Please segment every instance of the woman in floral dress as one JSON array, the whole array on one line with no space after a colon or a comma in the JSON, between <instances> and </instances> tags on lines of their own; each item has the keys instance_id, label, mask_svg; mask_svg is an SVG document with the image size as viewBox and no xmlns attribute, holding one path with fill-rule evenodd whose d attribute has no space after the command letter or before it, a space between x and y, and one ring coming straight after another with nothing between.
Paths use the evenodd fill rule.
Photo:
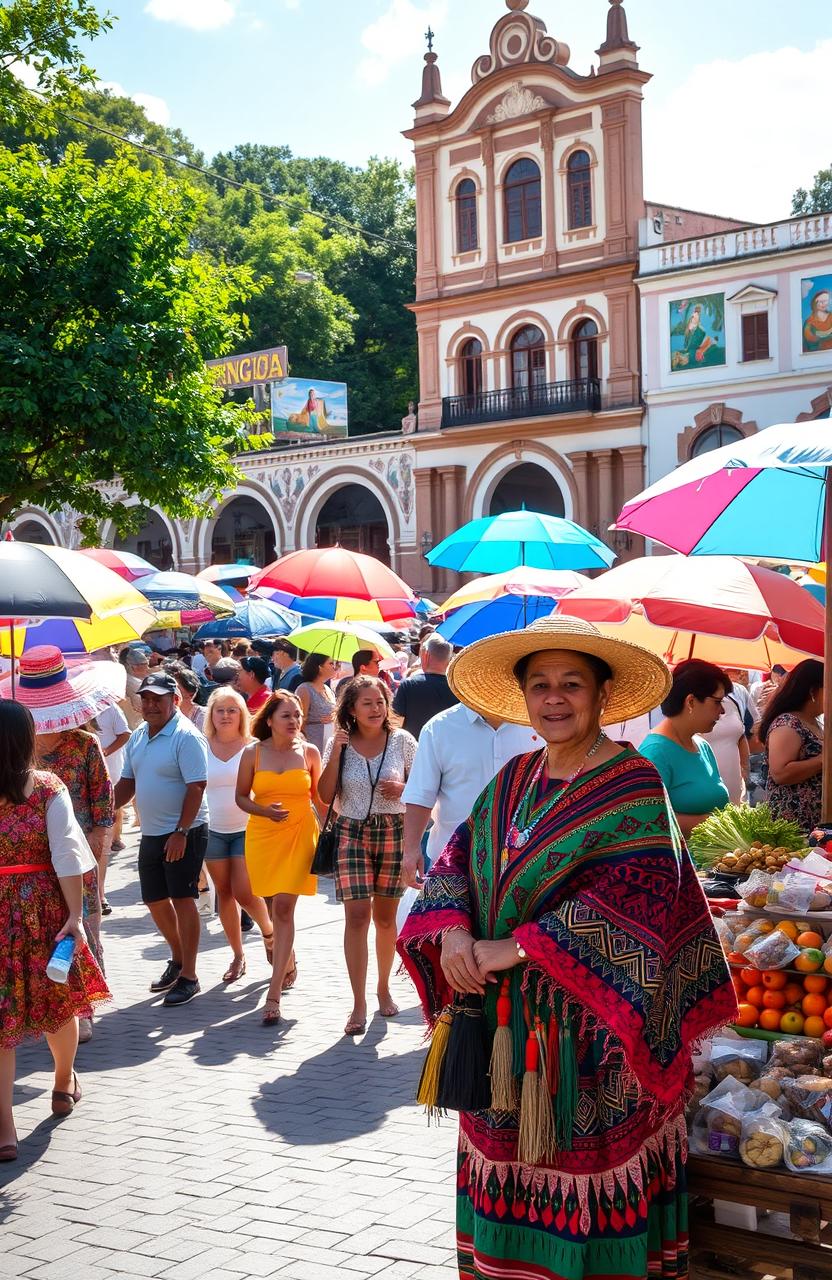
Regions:
<instances>
[{"instance_id":1,"label":"woman in floral dress","mask_svg":"<svg viewBox=\"0 0 832 1280\"><path fill-rule=\"evenodd\" d=\"M803 831L810 831L821 821L823 733L818 717L823 713L824 664L816 659L807 659L797 665L781 683L769 700L760 724L759 735L765 745L769 778L768 801L775 816L798 822Z\"/></svg>"},{"instance_id":2,"label":"woman in floral dress","mask_svg":"<svg viewBox=\"0 0 832 1280\"><path fill-rule=\"evenodd\" d=\"M13 701L0 701L0 1162L16 1160L18 1152L12 1107L16 1046L29 1036L45 1035L55 1066L52 1113L67 1116L82 1098L74 1066L78 1038L78 1016L90 1016L93 1004L110 998L106 983L85 941L82 925L82 876L94 866L94 858L74 816L66 787L52 774L35 770L35 732L31 712ZM57 940L70 934L76 941L76 951L66 984L53 983L46 975L46 967Z\"/></svg>"}]
</instances>

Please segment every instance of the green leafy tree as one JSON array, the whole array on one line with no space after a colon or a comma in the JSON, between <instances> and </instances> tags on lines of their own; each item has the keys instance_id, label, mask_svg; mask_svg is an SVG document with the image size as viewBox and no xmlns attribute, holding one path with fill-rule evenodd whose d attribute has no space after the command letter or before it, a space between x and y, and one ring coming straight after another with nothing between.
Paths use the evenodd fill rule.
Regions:
<instances>
[{"instance_id":1,"label":"green leafy tree","mask_svg":"<svg viewBox=\"0 0 832 1280\"><path fill-rule=\"evenodd\" d=\"M91 536L94 522L110 516L122 532L131 528L131 516L106 486L119 476L127 493L180 517L199 513L204 499L236 478L231 456L245 437L250 411L224 400L205 368L204 360L238 348L242 339L241 308L252 287L249 271L218 265L192 249L189 241L200 216L201 197L193 188L137 167L126 154L98 167L71 146L61 163L50 164L33 148L0 151L0 460L0 520L30 501L54 511L68 502L86 517L85 534Z\"/></svg>"},{"instance_id":2,"label":"green leafy tree","mask_svg":"<svg viewBox=\"0 0 832 1280\"><path fill-rule=\"evenodd\" d=\"M800 187L794 194L792 201L792 215L809 214L819 214L832 212L832 166L819 170L815 177L810 191Z\"/></svg>"},{"instance_id":3,"label":"green leafy tree","mask_svg":"<svg viewBox=\"0 0 832 1280\"><path fill-rule=\"evenodd\" d=\"M94 84L96 74L86 62L80 46L82 40L95 37L112 26L109 16L100 14L91 0L3 0L0 4L0 115L6 125L34 132L46 132L54 125L58 110L78 106L81 88ZM32 93L23 78L38 92Z\"/></svg>"}]
</instances>

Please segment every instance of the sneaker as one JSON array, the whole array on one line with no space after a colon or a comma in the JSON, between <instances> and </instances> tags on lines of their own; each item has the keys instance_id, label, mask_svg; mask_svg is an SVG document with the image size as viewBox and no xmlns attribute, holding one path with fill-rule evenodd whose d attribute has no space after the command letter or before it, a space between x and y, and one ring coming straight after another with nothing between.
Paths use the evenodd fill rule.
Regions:
<instances>
[{"instance_id":1,"label":"sneaker","mask_svg":"<svg viewBox=\"0 0 832 1280\"><path fill-rule=\"evenodd\" d=\"M92 1019L88 1017L79 1017L79 1044L83 1044L87 1043L92 1039L93 1031Z\"/></svg>"},{"instance_id":2,"label":"sneaker","mask_svg":"<svg viewBox=\"0 0 832 1280\"><path fill-rule=\"evenodd\" d=\"M182 966L178 963L170 960L159 979L150 984L150 991L156 993L165 992L171 989L175 984L179 978Z\"/></svg>"},{"instance_id":3,"label":"sneaker","mask_svg":"<svg viewBox=\"0 0 832 1280\"><path fill-rule=\"evenodd\" d=\"M200 993L201 988L198 980L191 980L179 977L175 983L166 995L163 1004L167 1006L180 1005L187 1003Z\"/></svg>"},{"instance_id":4,"label":"sneaker","mask_svg":"<svg viewBox=\"0 0 832 1280\"><path fill-rule=\"evenodd\" d=\"M201 917L211 917L213 913L212 895L210 889L199 891L198 906L198 912Z\"/></svg>"},{"instance_id":5,"label":"sneaker","mask_svg":"<svg viewBox=\"0 0 832 1280\"><path fill-rule=\"evenodd\" d=\"M246 933L252 930L254 926L254 922L250 916L246 911L241 909L241 931Z\"/></svg>"}]
</instances>

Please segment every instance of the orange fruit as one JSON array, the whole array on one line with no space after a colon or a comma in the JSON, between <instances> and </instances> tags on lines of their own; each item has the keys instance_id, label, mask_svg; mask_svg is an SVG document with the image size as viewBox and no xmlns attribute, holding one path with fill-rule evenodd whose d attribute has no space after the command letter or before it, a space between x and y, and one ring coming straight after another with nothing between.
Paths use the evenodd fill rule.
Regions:
<instances>
[{"instance_id":1,"label":"orange fruit","mask_svg":"<svg viewBox=\"0 0 832 1280\"><path fill-rule=\"evenodd\" d=\"M803 948L809 948L818 949L822 948L824 940L821 934L813 930L799 934L795 940L797 945Z\"/></svg>"},{"instance_id":2,"label":"orange fruit","mask_svg":"<svg viewBox=\"0 0 832 1280\"><path fill-rule=\"evenodd\" d=\"M745 1001L759 1009L763 1007L765 994L765 987L758 985L747 989L745 996Z\"/></svg>"},{"instance_id":3,"label":"orange fruit","mask_svg":"<svg viewBox=\"0 0 832 1280\"><path fill-rule=\"evenodd\" d=\"M801 1008L804 1015L808 1017L818 1017L822 1019L827 1007L825 997L819 994L808 994L804 998L801 1004Z\"/></svg>"},{"instance_id":4,"label":"orange fruit","mask_svg":"<svg viewBox=\"0 0 832 1280\"><path fill-rule=\"evenodd\" d=\"M761 979L762 983L766 988L778 990L786 987L788 980L787 975L780 970L768 970L762 972Z\"/></svg>"},{"instance_id":5,"label":"orange fruit","mask_svg":"<svg viewBox=\"0 0 832 1280\"><path fill-rule=\"evenodd\" d=\"M740 972L739 977L745 985L750 987L756 985L761 979L761 975L759 971L751 967L744 967Z\"/></svg>"},{"instance_id":6,"label":"orange fruit","mask_svg":"<svg viewBox=\"0 0 832 1280\"><path fill-rule=\"evenodd\" d=\"M821 1038L826 1030L826 1027L823 1018L818 1016L811 1016L806 1018L803 1029L803 1034L810 1037Z\"/></svg>"},{"instance_id":7,"label":"orange fruit","mask_svg":"<svg viewBox=\"0 0 832 1280\"><path fill-rule=\"evenodd\" d=\"M787 1005L795 1005L800 1003L806 990L802 983L794 982L789 982L783 989Z\"/></svg>"},{"instance_id":8,"label":"orange fruit","mask_svg":"<svg viewBox=\"0 0 832 1280\"><path fill-rule=\"evenodd\" d=\"M763 1029L769 1031L779 1031L782 1018L782 1014L780 1010L768 1008L762 1011L759 1015L759 1026ZM743 1025L754 1025L752 1024L740 1024Z\"/></svg>"},{"instance_id":9,"label":"orange fruit","mask_svg":"<svg viewBox=\"0 0 832 1280\"><path fill-rule=\"evenodd\" d=\"M765 990L763 998L763 1005L764 1009L781 1010L785 1009L787 1002L786 997L783 991L779 991Z\"/></svg>"},{"instance_id":10,"label":"orange fruit","mask_svg":"<svg viewBox=\"0 0 832 1280\"><path fill-rule=\"evenodd\" d=\"M808 948L801 951L794 961L794 968L801 972L808 973L812 973L822 968L825 958L823 954L819 949L813 948Z\"/></svg>"},{"instance_id":11,"label":"orange fruit","mask_svg":"<svg viewBox=\"0 0 832 1280\"><path fill-rule=\"evenodd\" d=\"M823 1016L824 1018L825 1025L828 1029L832 1029L832 1005L830 1005L825 1011Z\"/></svg>"},{"instance_id":12,"label":"orange fruit","mask_svg":"<svg viewBox=\"0 0 832 1280\"><path fill-rule=\"evenodd\" d=\"M826 993L828 985L828 979L819 974L807 975L803 980L803 985L806 992L811 993Z\"/></svg>"},{"instance_id":13,"label":"orange fruit","mask_svg":"<svg viewBox=\"0 0 832 1280\"><path fill-rule=\"evenodd\" d=\"M740 1003L737 1020L738 1025L745 1027L753 1027L757 1025L758 1017L758 1009L749 1003Z\"/></svg>"},{"instance_id":14,"label":"orange fruit","mask_svg":"<svg viewBox=\"0 0 832 1280\"><path fill-rule=\"evenodd\" d=\"M793 921L789 920L779 921L776 927L778 931L782 932L793 941L798 937L798 927Z\"/></svg>"},{"instance_id":15,"label":"orange fruit","mask_svg":"<svg viewBox=\"0 0 832 1280\"><path fill-rule=\"evenodd\" d=\"M801 1013L789 1011L781 1016L779 1030L786 1034L791 1034L798 1035L802 1033L805 1019Z\"/></svg>"},{"instance_id":16,"label":"orange fruit","mask_svg":"<svg viewBox=\"0 0 832 1280\"><path fill-rule=\"evenodd\" d=\"M744 954L737 952L731 952L727 954L727 960L729 964L737 966L744 966L746 963Z\"/></svg>"},{"instance_id":17,"label":"orange fruit","mask_svg":"<svg viewBox=\"0 0 832 1280\"><path fill-rule=\"evenodd\" d=\"M823 966L824 971L828 974L832 974L832 951L826 955Z\"/></svg>"}]
</instances>

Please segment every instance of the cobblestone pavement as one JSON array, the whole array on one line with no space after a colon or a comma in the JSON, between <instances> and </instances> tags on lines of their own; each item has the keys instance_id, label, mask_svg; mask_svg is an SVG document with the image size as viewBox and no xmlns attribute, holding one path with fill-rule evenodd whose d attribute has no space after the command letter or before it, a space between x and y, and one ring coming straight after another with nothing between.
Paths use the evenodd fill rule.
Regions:
<instances>
[{"instance_id":1,"label":"cobblestone pavement","mask_svg":"<svg viewBox=\"0 0 832 1280\"><path fill-rule=\"evenodd\" d=\"M115 912L104 923L108 975L116 1002L97 1018L94 1039L80 1048L77 1065L85 1096L73 1116L57 1122L50 1113L51 1061L42 1042L19 1051L15 1099L21 1158L0 1168L0 1277L52 1278L126 1276L222 1280L276 1276L284 1280L345 1280L370 1276L385 1280L450 1280L453 1275L453 1122L431 1129L412 1100L423 1054L421 1017L410 982L402 976L393 985L403 1013L395 1021L372 1017L364 1037L348 1041L341 1032L351 1005L341 951L342 914L331 895L298 902L298 984L282 1003L287 1022L277 1030L261 1028L258 1011L268 982L264 948L255 930L246 937L247 975L228 989L220 982L230 954L216 919L203 928L200 972L203 994L186 1007L165 1009L146 989L165 963L166 949L139 903L135 870L136 836L130 832L127 851L116 856L107 890Z\"/></svg>"}]
</instances>

